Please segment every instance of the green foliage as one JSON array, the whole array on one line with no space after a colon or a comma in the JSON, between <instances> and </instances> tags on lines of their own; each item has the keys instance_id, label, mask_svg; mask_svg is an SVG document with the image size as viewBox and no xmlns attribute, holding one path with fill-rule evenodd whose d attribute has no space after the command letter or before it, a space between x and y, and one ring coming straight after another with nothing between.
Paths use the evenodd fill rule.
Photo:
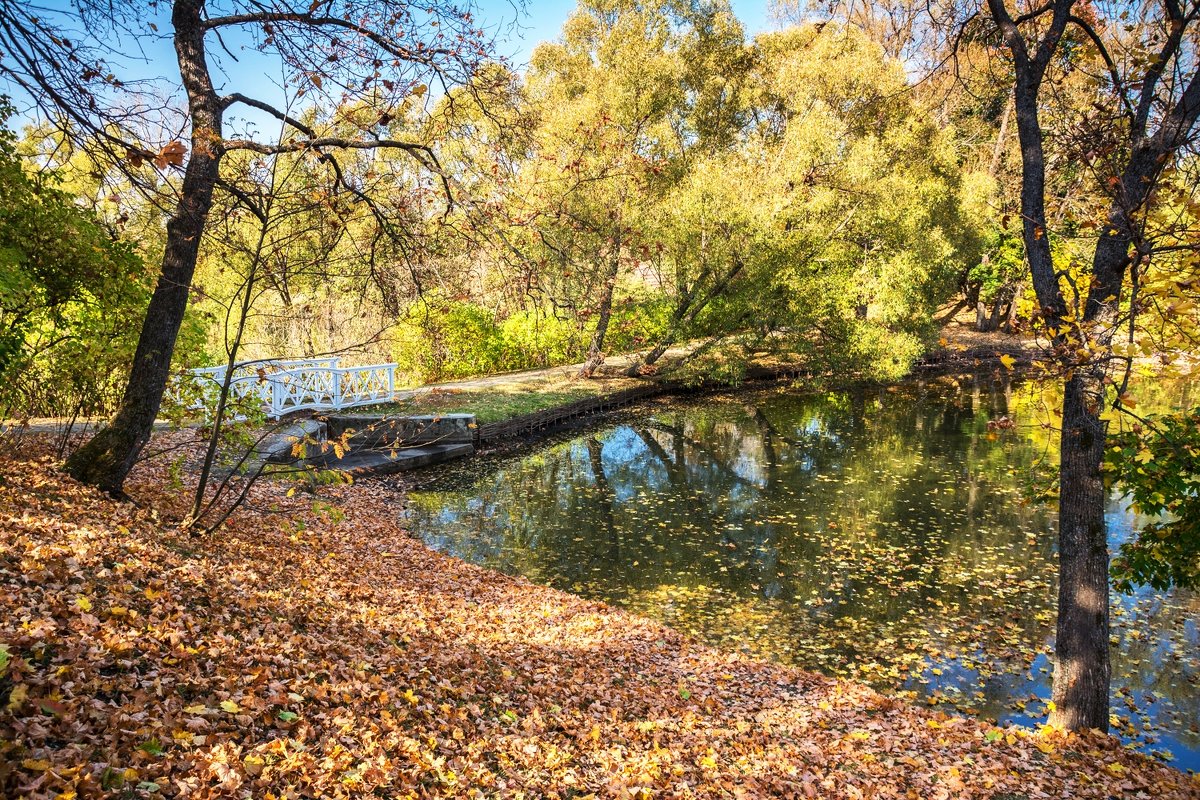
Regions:
<instances>
[{"instance_id":1,"label":"green foliage","mask_svg":"<svg viewBox=\"0 0 1200 800\"><path fill-rule=\"evenodd\" d=\"M904 373L933 331L932 313L954 290L955 277L978 257L979 238L967 209L976 188L964 181L953 129L940 128L906 91L903 70L859 31L828 25L800 27L760 37L754 44L753 104L758 122L743 129L730 147L694 158L657 210L657 233L673 309L666 338L670 341L757 332L766 345L803 354L813 365L889 378Z\"/></svg>"},{"instance_id":2,"label":"green foliage","mask_svg":"<svg viewBox=\"0 0 1200 800\"><path fill-rule=\"evenodd\" d=\"M662 340L669 332L671 305L670 300L659 293L640 292L638 296L627 296L617 303L609 329L608 346L611 351L621 353L642 349Z\"/></svg>"},{"instance_id":3,"label":"green foliage","mask_svg":"<svg viewBox=\"0 0 1200 800\"><path fill-rule=\"evenodd\" d=\"M987 265L1008 264L1004 242L981 237L995 185L965 169L961 136L920 104L900 63L853 25L799 25L749 41L725 0L648 4L585 0L570 17L558 41L538 47L524 75L490 64L466 87L428 104L417 94L384 123L357 106L306 109L303 122L326 135L349 135L364 125L382 124L393 137L430 142L459 196L453 210L432 201L409 156L399 153L344 154L343 163L403 226L403 243L332 180L327 163L303 157L265 158L245 151L227 155L224 174L245 196L270 196L275 223L262 243L263 274L246 327L245 358L303 357L338 351L349 361L395 361L408 382L419 383L580 361L599 352L659 351L689 341L724 342L731 351L694 358L689 368L699 378L742 370L753 349L787 351L840 371L888 378L902 373L932 336L932 315L988 245ZM255 223L227 193L218 193L176 361L222 362L229 338L227 307L246 278L245 253L255 242ZM153 213L134 209L137 231L152 231ZM265 175L287 161L268 188ZM486 113L467 98L486 100Z\"/></svg>"},{"instance_id":4,"label":"green foliage","mask_svg":"<svg viewBox=\"0 0 1200 800\"><path fill-rule=\"evenodd\" d=\"M499 325L502 350L501 368L505 370L514 370L544 367L568 363L577 358L583 350L584 343L578 326L564 318L535 308L527 310L520 310L504 319Z\"/></svg>"},{"instance_id":5,"label":"green foliage","mask_svg":"<svg viewBox=\"0 0 1200 800\"><path fill-rule=\"evenodd\" d=\"M503 351L502 337L493 312L476 303L433 296L412 305L394 333L392 353L400 372L413 382L420 383L478 375L496 371L501 367Z\"/></svg>"},{"instance_id":6,"label":"green foliage","mask_svg":"<svg viewBox=\"0 0 1200 800\"><path fill-rule=\"evenodd\" d=\"M1160 518L1143 526L1136 538L1122 544L1111 569L1115 585L1120 591L1131 592L1136 584L1147 584L1162 591L1172 586L1200 588L1200 407L1186 412L1154 417L1150 426L1139 426L1112 436L1112 445L1107 452L1106 466L1130 493L1134 509L1140 513Z\"/></svg>"},{"instance_id":7,"label":"green foliage","mask_svg":"<svg viewBox=\"0 0 1200 800\"><path fill-rule=\"evenodd\" d=\"M17 154L15 136L4 128L0 132L0 378L4 379L0 397L9 414L45 415L101 414L111 410L119 396L120 384L131 361L142 314L149 295L149 275L131 244L114 239L89 212L76 205L69 194L56 187L54 173L30 174ZM0 126L12 112L5 100L0 103Z\"/></svg>"},{"instance_id":8,"label":"green foliage","mask_svg":"<svg viewBox=\"0 0 1200 800\"><path fill-rule=\"evenodd\" d=\"M580 360L584 357L588 342L587 332L575 321L539 308L519 310L502 319L483 305L463 300L448 300L432 297L413 305L392 334L392 357L407 380L415 384L507 371L555 366ZM607 342L614 351L621 352L645 347L661 338L666 331L669 305L662 296L637 298L627 295L616 302Z\"/></svg>"},{"instance_id":9,"label":"green foliage","mask_svg":"<svg viewBox=\"0 0 1200 800\"><path fill-rule=\"evenodd\" d=\"M989 304L993 303L1002 292L1012 287L1024 274L1025 269L1023 245L1020 232L997 225L987 231L983 244L983 256L978 264L971 269L968 275L968 280L979 284L979 300Z\"/></svg>"},{"instance_id":10,"label":"green foliage","mask_svg":"<svg viewBox=\"0 0 1200 800\"><path fill-rule=\"evenodd\" d=\"M555 407L564 405L595 395L587 388L574 388L564 391L523 388L519 386L503 386L495 389L464 391L436 391L420 394L408 400L365 407L363 413L390 415L463 413L474 415L478 424L485 424L507 420Z\"/></svg>"}]
</instances>

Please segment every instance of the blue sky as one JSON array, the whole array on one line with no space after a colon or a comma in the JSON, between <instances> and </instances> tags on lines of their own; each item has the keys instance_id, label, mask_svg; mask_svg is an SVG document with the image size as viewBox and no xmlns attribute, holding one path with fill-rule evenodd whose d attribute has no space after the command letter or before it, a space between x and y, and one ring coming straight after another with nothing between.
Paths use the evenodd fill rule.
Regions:
<instances>
[{"instance_id":1,"label":"blue sky","mask_svg":"<svg viewBox=\"0 0 1200 800\"><path fill-rule=\"evenodd\" d=\"M517 11L510 0L476 0L477 18L483 28L496 36L498 54L509 58L516 67L524 65L539 42L556 39L565 21L576 6L575 0L529 0L522 11ZM145 22L157 21L161 33L157 42L148 43L143 39L146 59L129 64L135 71L149 75L174 75L174 51L167 35L169 28L168 6L164 5L157 14L146 14ZM731 0L731 6L750 36L772 28L768 7L769 0ZM44 7L63 12L65 16L71 16L69 0L44 0ZM232 51L242 59L244 51L236 41L226 41ZM239 78L247 78L247 70L237 69ZM66 27L74 27L68 22Z\"/></svg>"},{"instance_id":2,"label":"blue sky","mask_svg":"<svg viewBox=\"0 0 1200 800\"><path fill-rule=\"evenodd\" d=\"M501 54L509 56L517 66L526 62L537 43L557 38L565 21L576 5L575 0L531 0L519 17L508 0L478 0L480 20L490 29L494 25L508 27L515 18L519 20L519 29L504 38L499 47ZM731 5L736 15L744 25L749 36L771 29L767 0L731 0Z\"/></svg>"},{"instance_id":3,"label":"blue sky","mask_svg":"<svg viewBox=\"0 0 1200 800\"><path fill-rule=\"evenodd\" d=\"M497 55L505 57L519 70L526 64L538 43L557 38L565 21L576 6L576 0L529 0L519 12L509 0L475 0L476 18L480 26L495 37ZM258 54L248 39L228 34L223 42L229 53L210 38L209 47L214 66L223 67L213 76L219 91L236 90L274 102L281 96L279 66L271 57ZM147 13L141 21L146 27L136 26L147 33L150 22L157 23L159 33L132 40L111 42L116 50L129 56L115 59L112 65L123 78L166 79L162 87L177 87L178 77L174 51L169 35L169 4L164 4L156 14ZM730 0L749 37L773 28L768 9L768 0ZM41 0L40 7L63 14L59 21L65 35L78 37L78 21L70 10L70 0ZM11 94L22 112L29 110L20 92L0 79L0 94ZM245 120L275 127L255 112L242 109L240 116ZM16 119L29 119L23 112Z\"/></svg>"}]
</instances>

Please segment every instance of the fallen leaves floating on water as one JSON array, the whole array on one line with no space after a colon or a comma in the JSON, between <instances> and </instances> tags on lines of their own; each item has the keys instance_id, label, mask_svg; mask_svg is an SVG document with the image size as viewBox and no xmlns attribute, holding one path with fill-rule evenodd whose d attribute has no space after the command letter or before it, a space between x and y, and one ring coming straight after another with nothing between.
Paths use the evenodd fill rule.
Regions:
<instances>
[{"instance_id":1,"label":"fallen leaves floating on water","mask_svg":"<svg viewBox=\"0 0 1200 800\"><path fill-rule=\"evenodd\" d=\"M1027 438L1031 392L1005 391L1003 384L975 380L944 388L889 387L885 390L820 394L745 392L656 407L492 465L467 462L447 468L409 496L411 529L431 545L470 560L647 615L723 648L856 680L912 700L985 718L1039 725L1048 715L1057 563L1052 509L1027 497L1026 484L1045 447ZM1200 598L1191 592L1113 597L1114 688L1127 688L1114 706L1113 731L1147 752L1197 767L1200 709ZM1116 535L1131 521L1115 507L1110 523Z\"/></svg>"}]
</instances>

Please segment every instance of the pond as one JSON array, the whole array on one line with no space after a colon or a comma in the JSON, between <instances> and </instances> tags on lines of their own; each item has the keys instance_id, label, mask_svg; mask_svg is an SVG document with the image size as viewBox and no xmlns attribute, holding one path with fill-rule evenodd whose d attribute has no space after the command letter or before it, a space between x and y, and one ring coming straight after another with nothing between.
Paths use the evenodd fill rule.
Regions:
<instances>
[{"instance_id":1,"label":"pond","mask_svg":"<svg viewBox=\"0 0 1200 800\"><path fill-rule=\"evenodd\" d=\"M1047 717L1055 602L1055 515L1050 504L1033 499L1035 477L1054 464L1056 447L1039 386L971 376L823 393L764 390L655 404L511 457L485 457L431 474L409 495L408 525L426 544L464 559L648 615L721 647L869 683L878 689L993 720L1039 725ZM1146 591L1113 598L1113 733L1183 769L1200 769L1200 601L1195 593ZM1114 548L1143 522L1114 495L1107 512Z\"/></svg>"}]
</instances>

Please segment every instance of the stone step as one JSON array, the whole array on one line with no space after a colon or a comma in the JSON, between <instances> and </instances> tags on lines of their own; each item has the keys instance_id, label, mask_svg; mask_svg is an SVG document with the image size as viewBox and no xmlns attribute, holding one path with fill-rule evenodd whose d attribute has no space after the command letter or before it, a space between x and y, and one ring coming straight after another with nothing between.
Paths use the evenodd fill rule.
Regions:
<instances>
[{"instance_id":1,"label":"stone step","mask_svg":"<svg viewBox=\"0 0 1200 800\"><path fill-rule=\"evenodd\" d=\"M309 459L309 463L328 469L338 469L358 476L391 474L472 455L475 447L470 442L424 445L391 449L363 449L347 451L342 458L338 458L332 452Z\"/></svg>"},{"instance_id":2,"label":"stone step","mask_svg":"<svg viewBox=\"0 0 1200 800\"><path fill-rule=\"evenodd\" d=\"M326 440L326 429L324 423L315 419L305 419L288 424L277 429L257 443L254 454L257 460L273 463L290 463L296 460L317 454L320 450L320 444Z\"/></svg>"},{"instance_id":3,"label":"stone step","mask_svg":"<svg viewBox=\"0 0 1200 800\"><path fill-rule=\"evenodd\" d=\"M420 415L387 417L337 414L325 417L328 440L336 441L345 438L351 450L374 449L387 449L416 445L473 443L475 426L475 415L466 414Z\"/></svg>"}]
</instances>

